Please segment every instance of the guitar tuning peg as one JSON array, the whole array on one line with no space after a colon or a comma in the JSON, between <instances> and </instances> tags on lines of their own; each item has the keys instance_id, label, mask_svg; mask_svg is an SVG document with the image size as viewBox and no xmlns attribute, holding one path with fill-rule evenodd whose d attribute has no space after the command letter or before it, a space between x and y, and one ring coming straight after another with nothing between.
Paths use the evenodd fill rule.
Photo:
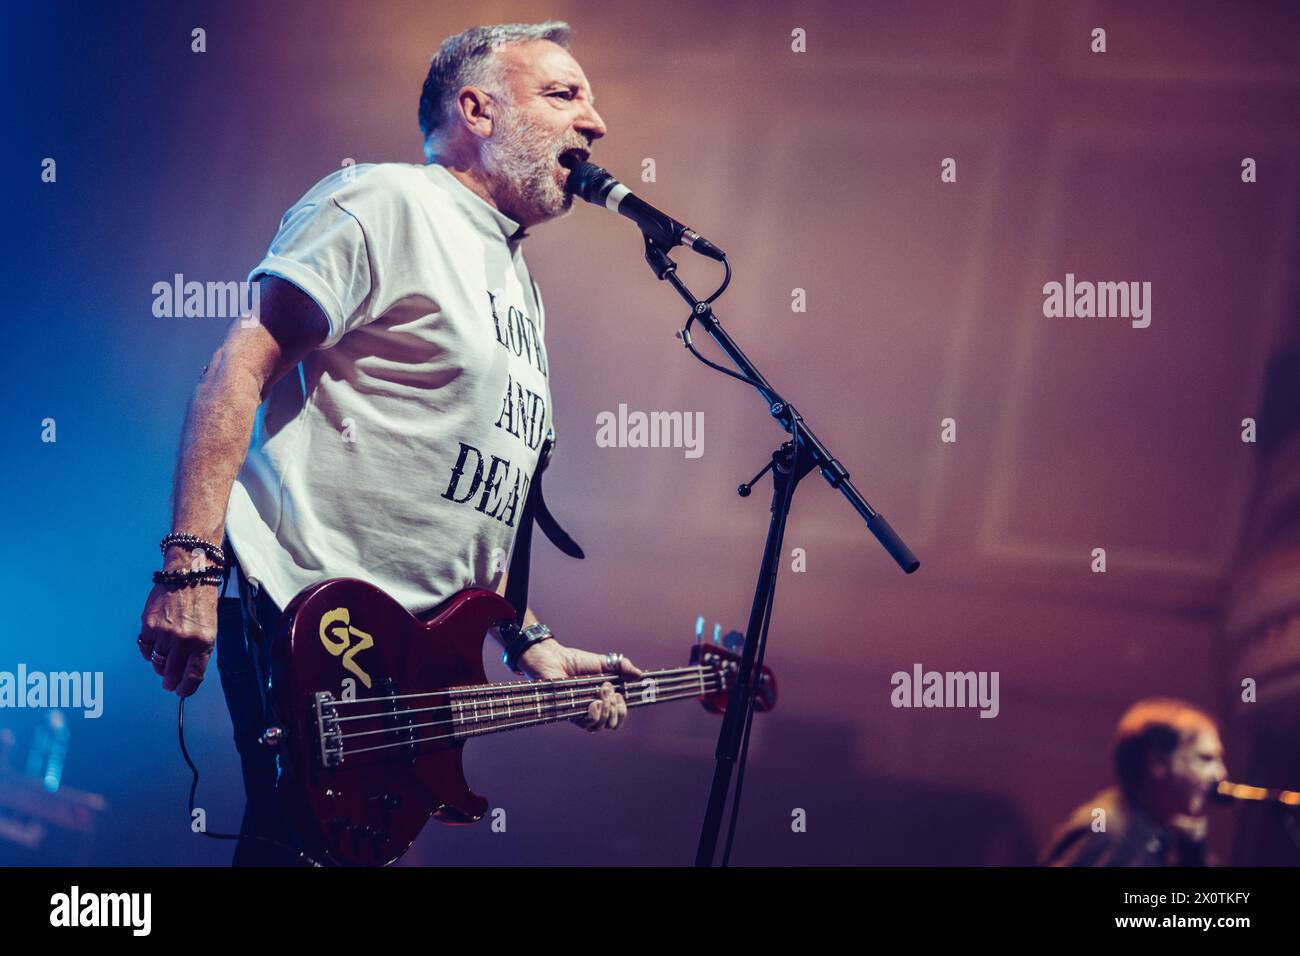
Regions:
<instances>
[{"instance_id":1,"label":"guitar tuning peg","mask_svg":"<svg viewBox=\"0 0 1300 956\"><path fill-rule=\"evenodd\" d=\"M738 652L743 648L744 640L744 636L740 631L732 630L727 633L722 639L723 646L729 651Z\"/></svg>"},{"instance_id":2,"label":"guitar tuning peg","mask_svg":"<svg viewBox=\"0 0 1300 956\"><path fill-rule=\"evenodd\" d=\"M695 641L697 644L702 642L703 632L704 634L705 620L702 615L697 617L695 628Z\"/></svg>"},{"instance_id":3,"label":"guitar tuning peg","mask_svg":"<svg viewBox=\"0 0 1300 956\"><path fill-rule=\"evenodd\" d=\"M721 640L720 636L721 632L721 627L720 623L715 623L712 641L713 645L721 645Z\"/></svg>"}]
</instances>

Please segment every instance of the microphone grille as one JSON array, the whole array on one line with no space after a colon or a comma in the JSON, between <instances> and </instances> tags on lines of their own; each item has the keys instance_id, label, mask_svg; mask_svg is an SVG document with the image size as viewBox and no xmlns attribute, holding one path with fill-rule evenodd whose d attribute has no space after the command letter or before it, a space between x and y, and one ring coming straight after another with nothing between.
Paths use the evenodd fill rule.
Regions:
<instances>
[{"instance_id":1,"label":"microphone grille","mask_svg":"<svg viewBox=\"0 0 1300 956\"><path fill-rule=\"evenodd\" d=\"M603 206L605 197L617 182L604 168L588 162L581 162L574 165L568 178L566 186L569 192L589 202Z\"/></svg>"}]
</instances>

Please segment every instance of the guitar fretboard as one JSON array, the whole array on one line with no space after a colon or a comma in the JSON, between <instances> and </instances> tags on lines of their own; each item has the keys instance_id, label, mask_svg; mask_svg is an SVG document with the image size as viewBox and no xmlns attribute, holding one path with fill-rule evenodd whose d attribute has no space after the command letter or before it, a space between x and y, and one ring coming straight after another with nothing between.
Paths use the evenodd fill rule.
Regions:
<instances>
[{"instance_id":1,"label":"guitar fretboard","mask_svg":"<svg viewBox=\"0 0 1300 956\"><path fill-rule=\"evenodd\" d=\"M629 708L701 697L722 690L724 678L718 669L698 665L643 673L639 680L605 675L562 680L491 684L446 689L455 737L465 738L579 717L586 714L591 703L600 698L600 686L608 681L624 697Z\"/></svg>"}]
</instances>

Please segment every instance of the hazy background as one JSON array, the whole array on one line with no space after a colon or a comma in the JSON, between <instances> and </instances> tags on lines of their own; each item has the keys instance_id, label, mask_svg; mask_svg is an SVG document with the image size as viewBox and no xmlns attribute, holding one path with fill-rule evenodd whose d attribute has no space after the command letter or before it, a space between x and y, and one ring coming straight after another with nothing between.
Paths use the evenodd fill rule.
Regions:
<instances>
[{"instance_id":1,"label":"hazy background","mask_svg":"<svg viewBox=\"0 0 1300 956\"><path fill-rule=\"evenodd\" d=\"M1300 601L1291 553L1278 550L1266 609L1241 615L1235 561L1260 498L1259 446L1241 442L1241 419L1257 416L1274 449L1295 414L1294 374L1278 379L1270 418L1262 400L1268 358L1294 333L1300 93L1300 5L1171 2L429 3L331 2L52 6L18 16L7 53L12 203L7 296L5 524L0 563L7 594L0 669L104 670L106 711L99 721L73 716L64 787L104 796L80 858L97 864L224 864L231 846L190 836L184 803L189 780L175 743L175 702L135 651L138 618L169 520L170 483L185 402L227 322L152 316L154 282L242 280L270 242L283 210L346 160L421 162L416 103L430 56L444 37L473 24L565 18L610 130L594 160L729 251L736 276L717 313L923 560L920 573L904 577L840 496L815 474L801 485L789 526L767 657L782 686L778 712L756 720L735 862L798 864L1028 864L1056 822L1109 779L1107 746L1115 718L1138 696L1183 695L1229 720L1233 776L1295 786L1300 631L1277 626ZM686 659L696 616L744 628L766 526L770 483L746 500L735 494L783 437L755 393L695 362L672 337L685 307L645 266L634 226L582 203L568 218L534 229L524 254L545 296L559 453L545 481L551 506L590 557L574 563L538 538L532 605L566 642L665 667ZM566 725L479 740L465 752L470 783L508 813L508 832L430 825L406 863L689 863L710 779L717 720L688 703L635 712L626 731L592 737ZM210 828L237 828L241 802L236 759L215 664L186 714ZM891 708L889 676L918 662L928 669L1000 671L1000 714ZM1087 280L1152 282L1152 321L1044 318L1041 287L1069 272ZM705 412L704 451L597 448L596 415L619 407ZM1234 862L1297 862L1280 829L1256 816L1250 829L1215 817L1215 850ZM53 830L35 855L0 842L0 859L72 860L79 838ZM0 711L18 770L39 714ZM701 295L718 281L710 264L680 252L683 277ZM1258 711L1237 702L1243 676L1260 680ZM1263 658L1244 652L1267 618L1273 628ZM207 30L207 53L190 53L191 28ZM42 158L57 159L58 183L40 182ZM1254 543L1268 548L1272 521L1255 520ZM1258 183L1241 182L1242 157L1258 161ZM57 444L39 441L43 418L57 419ZM1107 549L1107 574L1089 571L1094 547ZM1106 28L1108 53L1089 52L1095 26ZM957 443L940 443L942 418L957 420ZM957 159L957 183L939 181L944 157ZM792 29L807 30L807 53L790 52ZM793 809L807 810L807 833L790 832ZM792 289L806 289L807 313L791 312ZM644 159L655 159L657 182L638 181ZM806 550L807 571L791 573L794 547Z\"/></svg>"}]
</instances>

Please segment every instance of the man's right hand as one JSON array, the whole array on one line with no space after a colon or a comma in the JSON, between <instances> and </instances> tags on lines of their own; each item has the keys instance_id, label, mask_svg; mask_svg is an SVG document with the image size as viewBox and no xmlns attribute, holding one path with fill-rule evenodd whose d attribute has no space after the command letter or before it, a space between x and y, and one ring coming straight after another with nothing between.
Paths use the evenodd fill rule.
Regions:
<instances>
[{"instance_id":1,"label":"man's right hand","mask_svg":"<svg viewBox=\"0 0 1300 956\"><path fill-rule=\"evenodd\" d=\"M179 588L159 584L151 590L142 613L138 649L163 679L163 689L184 698L193 694L202 682L215 644L217 629L218 588L206 584ZM168 569L188 567L188 559L166 561Z\"/></svg>"}]
</instances>

